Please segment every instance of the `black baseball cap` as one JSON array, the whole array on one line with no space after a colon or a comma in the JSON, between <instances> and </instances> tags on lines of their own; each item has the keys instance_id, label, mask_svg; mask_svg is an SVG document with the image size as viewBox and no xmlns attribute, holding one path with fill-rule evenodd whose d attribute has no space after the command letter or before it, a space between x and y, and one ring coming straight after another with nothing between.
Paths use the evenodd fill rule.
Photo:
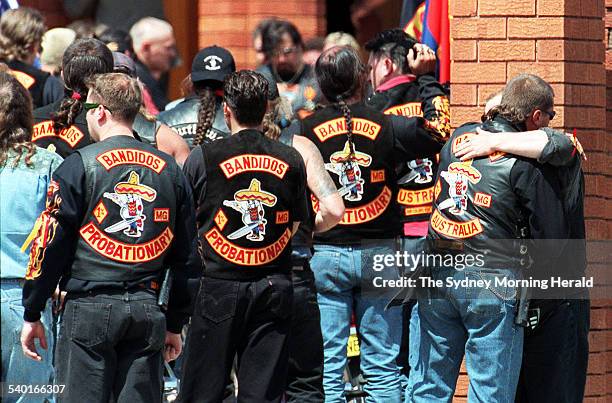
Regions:
<instances>
[{"instance_id":1,"label":"black baseball cap","mask_svg":"<svg viewBox=\"0 0 612 403\"><path fill-rule=\"evenodd\" d=\"M208 80L212 80L222 82L225 80L226 76L236 71L234 59L231 53L224 48L215 45L213 46L207 47L199 51L193 60L192 66L191 77L192 82L196 82Z\"/></svg>"}]
</instances>

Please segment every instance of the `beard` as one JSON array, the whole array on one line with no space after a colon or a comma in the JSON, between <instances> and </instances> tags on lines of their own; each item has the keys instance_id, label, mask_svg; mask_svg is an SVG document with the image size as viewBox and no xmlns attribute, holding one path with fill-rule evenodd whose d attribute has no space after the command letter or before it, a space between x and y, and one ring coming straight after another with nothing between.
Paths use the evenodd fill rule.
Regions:
<instances>
[{"instance_id":1,"label":"beard","mask_svg":"<svg viewBox=\"0 0 612 403\"><path fill-rule=\"evenodd\" d=\"M289 81L294 77L296 73L296 68L295 70L292 66L286 65L280 65L276 67L276 72L279 77L284 81Z\"/></svg>"}]
</instances>

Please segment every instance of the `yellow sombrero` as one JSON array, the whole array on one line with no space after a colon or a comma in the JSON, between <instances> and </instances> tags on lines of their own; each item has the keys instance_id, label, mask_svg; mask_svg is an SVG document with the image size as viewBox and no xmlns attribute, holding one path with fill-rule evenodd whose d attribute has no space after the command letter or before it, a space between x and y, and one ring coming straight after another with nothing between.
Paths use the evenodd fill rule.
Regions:
<instances>
[{"instance_id":1,"label":"yellow sombrero","mask_svg":"<svg viewBox=\"0 0 612 403\"><path fill-rule=\"evenodd\" d=\"M121 194L133 194L137 195L141 197L148 202L152 202L156 197L156 190L148 186L140 184L139 179L139 175L134 171L132 171L128 179L128 182L120 182L115 185L114 189L116 193Z\"/></svg>"},{"instance_id":2,"label":"yellow sombrero","mask_svg":"<svg viewBox=\"0 0 612 403\"><path fill-rule=\"evenodd\" d=\"M270 207L275 205L277 200L276 196L270 193L261 190L260 188L261 184L259 180L255 179L252 179L249 186L249 190L240 190L236 192L234 196L235 200L240 201L257 200Z\"/></svg>"},{"instance_id":3,"label":"yellow sombrero","mask_svg":"<svg viewBox=\"0 0 612 403\"><path fill-rule=\"evenodd\" d=\"M479 182L482 176L480 172L472 166L472 160L464 162L454 162L450 164L448 168L448 172L453 173L457 173L466 176L471 183L475 184Z\"/></svg>"},{"instance_id":4,"label":"yellow sombrero","mask_svg":"<svg viewBox=\"0 0 612 403\"><path fill-rule=\"evenodd\" d=\"M347 141L342 151L338 151L333 153L330 157L330 161L333 163L341 163L345 162L349 160L357 162L360 165L365 167L369 166L371 162L371 158L369 155L355 150L352 156L350 150L349 142Z\"/></svg>"}]
</instances>

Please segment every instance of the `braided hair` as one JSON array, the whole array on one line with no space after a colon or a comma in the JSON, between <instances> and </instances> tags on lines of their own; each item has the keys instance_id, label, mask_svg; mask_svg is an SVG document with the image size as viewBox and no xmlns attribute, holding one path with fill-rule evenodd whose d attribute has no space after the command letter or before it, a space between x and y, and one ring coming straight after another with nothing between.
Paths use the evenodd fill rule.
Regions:
<instances>
[{"instance_id":1,"label":"braided hair","mask_svg":"<svg viewBox=\"0 0 612 403\"><path fill-rule=\"evenodd\" d=\"M57 134L62 130L71 126L74 122L77 116L83 109L83 103L87 96L88 89L85 83L92 77L97 74L109 73L113 71L113 57L111 51L101 41L91 38L75 40L66 50L62 59L62 68L65 87L65 97L61 102L58 111L51 116L53 123L54 130Z\"/></svg>"},{"instance_id":2,"label":"braided hair","mask_svg":"<svg viewBox=\"0 0 612 403\"><path fill-rule=\"evenodd\" d=\"M345 118L350 154L354 156L353 129L351 111L346 101L351 98L358 96L363 87L366 72L365 67L355 49L345 46L332 48L322 53L315 65L315 71L318 83L323 94L332 105L340 110Z\"/></svg>"},{"instance_id":3,"label":"braided hair","mask_svg":"<svg viewBox=\"0 0 612 403\"><path fill-rule=\"evenodd\" d=\"M194 83L195 92L199 99L198 118L195 137L193 143L195 147L205 142L206 135L213 125L216 109L216 100L215 89L210 85L210 81L207 81L206 84L198 83Z\"/></svg>"}]
</instances>

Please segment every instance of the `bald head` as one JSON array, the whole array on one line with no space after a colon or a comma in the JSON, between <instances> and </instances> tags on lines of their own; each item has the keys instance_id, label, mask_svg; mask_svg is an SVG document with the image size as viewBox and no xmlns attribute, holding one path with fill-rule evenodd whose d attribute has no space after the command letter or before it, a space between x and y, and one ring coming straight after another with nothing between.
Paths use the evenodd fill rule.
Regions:
<instances>
[{"instance_id":1,"label":"bald head","mask_svg":"<svg viewBox=\"0 0 612 403\"><path fill-rule=\"evenodd\" d=\"M168 22L154 17L145 17L136 22L131 28L129 33L132 39L134 48L136 49L141 47L144 42L158 40L168 36L173 36L173 28Z\"/></svg>"},{"instance_id":2,"label":"bald head","mask_svg":"<svg viewBox=\"0 0 612 403\"><path fill-rule=\"evenodd\" d=\"M153 76L157 79L164 73L170 70L177 56L176 47L172 26L168 22L152 17L145 17L134 24L130 30L130 35L132 39L134 51L138 59L149 69Z\"/></svg>"}]
</instances>

